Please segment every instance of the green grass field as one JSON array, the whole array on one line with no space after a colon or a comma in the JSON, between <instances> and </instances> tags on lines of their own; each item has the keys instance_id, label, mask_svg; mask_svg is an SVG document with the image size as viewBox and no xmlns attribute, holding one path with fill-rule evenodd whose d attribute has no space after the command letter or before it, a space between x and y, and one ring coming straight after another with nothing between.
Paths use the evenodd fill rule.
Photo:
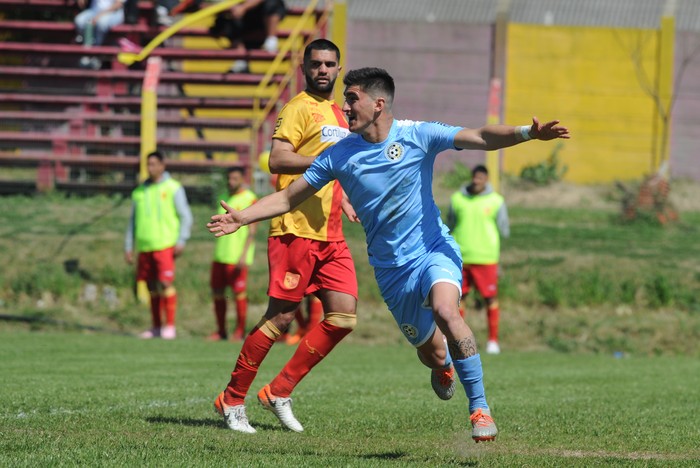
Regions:
<instances>
[{"instance_id":1,"label":"green grass field","mask_svg":"<svg viewBox=\"0 0 700 468\"><path fill-rule=\"evenodd\" d=\"M700 396L700 362L690 357L615 358L605 355L575 355L550 352L506 352L498 356L483 356L487 394L501 433L495 442L476 444L468 437L466 399L460 390L450 402L440 401L431 391L428 371L419 364L412 349L406 344L372 346L343 343L300 384L295 393L295 413L306 429L301 435L282 430L274 416L261 409L253 398L247 402L249 418L259 433L249 436L228 430L212 408L213 399L225 385L239 346L228 343L207 343L197 339L142 341L115 335L17 331L0 333L0 466L359 466L528 466L699 466L700 417L696 409ZM272 350L252 387L253 394L276 374L293 350L279 345Z\"/></svg>"},{"instance_id":2,"label":"green grass field","mask_svg":"<svg viewBox=\"0 0 700 468\"><path fill-rule=\"evenodd\" d=\"M572 200L583 188L567 185L533 191L507 191L513 236L503 243L500 288L502 344L506 349L541 350L611 354L618 351L636 355L700 355L700 300L696 291L700 290L700 227L700 209L697 202L681 212L681 223L663 228L649 223L623 224L616 217L619 209L606 192L585 192ZM90 327L134 334L150 326L148 308L133 298L133 269L123 261L123 239L130 203L115 197L72 198L58 195L0 198L0 255L6 268L0 269L0 313L32 322L27 328L53 330L58 322L63 328ZM204 227L214 207L194 204L195 225L184 255L177 260L178 332L181 336L204 337L213 331L214 325L209 286L209 272L214 240ZM345 232L355 260L360 291L358 329L347 339L352 342L389 344L399 342L393 322L382 301L368 261L362 228L345 222ZM256 322L267 302L266 222L258 231L256 258L249 275L250 327ZM485 340L484 312L475 312L470 300L470 322L480 341ZM436 197L443 210L451 190L436 185ZM64 262L75 261L78 268L68 272ZM699 200L694 191L683 196L682 200ZM7 324L0 321L0 331Z\"/></svg>"},{"instance_id":3,"label":"green grass field","mask_svg":"<svg viewBox=\"0 0 700 468\"><path fill-rule=\"evenodd\" d=\"M575 196L579 188L562 185L540 192L507 192L513 236L503 244L501 290L501 356L483 356L487 394L501 432L495 444L474 444L468 435L466 399L461 392L447 403L432 395L427 372L402 338L380 298L366 256L362 228L346 225L346 235L355 260L360 288L357 329L295 390L295 412L307 430L302 435L282 431L274 417L249 401L249 417L259 433L248 437L228 430L212 409L213 399L226 384L240 345L202 341L214 327L207 279L214 241L203 226L214 208L195 204L195 229L184 256L178 260L178 341L138 341L132 336L149 325L148 310L133 295L133 270L123 262L122 246L129 203L113 197L67 198L60 195L0 198L0 377L0 466L531 466L699 466L700 336L700 242L700 207L684 205L680 224L663 228L649 223L622 224L616 217L618 207L598 191ZM249 276L250 328L264 311L267 276L265 223L258 233L258 252ZM261 368L253 393L277 373L294 350L277 344ZM484 314L471 308L467 318L481 343L486 338ZM436 196L443 209L451 189L437 188ZM689 191L682 200L700 200Z\"/></svg>"}]
</instances>

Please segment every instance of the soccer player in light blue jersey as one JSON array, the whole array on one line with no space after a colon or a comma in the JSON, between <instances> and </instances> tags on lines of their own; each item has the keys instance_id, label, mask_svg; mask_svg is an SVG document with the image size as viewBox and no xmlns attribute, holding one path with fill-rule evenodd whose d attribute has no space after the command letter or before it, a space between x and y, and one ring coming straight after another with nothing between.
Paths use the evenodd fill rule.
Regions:
<instances>
[{"instance_id":1,"label":"soccer player in light blue jersey","mask_svg":"<svg viewBox=\"0 0 700 468\"><path fill-rule=\"evenodd\" d=\"M485 397L482 367L474 335L459 313L462 261L459 248L442 221L432 193L433 167L437 154L448 149L496 150L530 140L569 139L569 131L555 120L542 125L535 116L529 126L489 125L475 129L452 126L437 122L420 122L395 120L391 111L395 89L393 79L384 69L364 68L348 72L345 78L345 102L343 108L352 134L321 153L301 177L284 190L271 194L243 211L236 211L221 201L228 213L213 216L207 226L217 237L234 232L242 226L287 212L330 182L337 179L347 194L366 232L369 260L384 299L405 337L417 350L420 361L432 370L431 383L439 398L450 399L454 393L456 373L468 396L472 438L476 441L495 440L497 430Z\"/></svg>"}]
</instances>

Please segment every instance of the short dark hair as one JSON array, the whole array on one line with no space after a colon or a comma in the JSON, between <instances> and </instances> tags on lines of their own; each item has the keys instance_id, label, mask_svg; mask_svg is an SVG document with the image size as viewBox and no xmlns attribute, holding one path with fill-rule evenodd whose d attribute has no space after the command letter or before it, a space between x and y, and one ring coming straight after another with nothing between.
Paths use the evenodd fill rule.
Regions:
<instances>
[{"instance_id":1,"label":"short dark hair","mask_svg":"<svg viewBox=\"0 0 700 468\"><path fill-rule=\"evenodd\" d=\"M389 104L394 101L395 87L394 81L390 74L385 69L370 67L366 67L348 71L343 80L346 87L355 85L359 86L361 90L373 95L382 94L390 101Z\"/></svg>"},{"instance_id":2,"label":"short dark hair","mask_svg":"<svg viewBox=\"0 0 700 468\"><path fill-rule=\"evenodd\" d=\"M472 170L472 176L473 176L477 173L483 173L488 176L489 173L487 168L483 165L476 165Z\"/></svg>"},{"instance_id":3,"label":"short dark hair","mask_svg":"<svg viewBox=\"0 0 700 468\"><path fill-rule=\"evenodd\" d=\"M339 48L331 41L326 39L316 39L307 45L304 52L303 60L305 64L310 60L311 52L314 50L326 50L330 51L335 52L338 62L340 61L341 55Z\"/></svg>"},{"instance_id":4,"label":"short dark hair","mask_svg":"<svg viewBox=\"0 0 700 468\"><path fill-rule=\"evenodd\" d=\"M241 166L230 166L227 171L227 175L234 172L238 172L244 175L246 174L246 170L245 167Z\"/></svg>"},{"instance_id":5,"label":"short dark hair","mask_svg":"<svg viewBox=\"0 0 700 468\"><path fill-rule=\"evenodd\" d=\"M157 158L161 163L165 160L164 156L160 151L156 150L157 151L153 151L147 155L147 159L153 157Z\"/></svg>"}]
</instances>

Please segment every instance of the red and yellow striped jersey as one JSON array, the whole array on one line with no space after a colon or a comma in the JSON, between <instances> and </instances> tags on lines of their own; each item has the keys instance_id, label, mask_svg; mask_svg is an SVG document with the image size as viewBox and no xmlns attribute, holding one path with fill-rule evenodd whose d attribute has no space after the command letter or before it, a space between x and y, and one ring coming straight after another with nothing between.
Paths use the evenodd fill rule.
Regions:
<instances>
[{"instance_id":1,"label":"red and yellow striped jersey","mask_svg":"<svg viewBox=\"0 0 700 468\"><path fill-rule=\"evenodd\" d=\"M348 125L340 108L335 102L323 99L303 91L296 96L285 105L279 114L272 138L289 141L297 153L304 156L315 157L328 147L340 140L349 134ZM331 182L290 212L271 219L270 236L279 236L287 234L293 234L300 237L323 241L338 241L343 239L340 203L342 198L342 190L338 182ZM277 191L284 189L301 175L280 174L277 181Z\"/></svg>"}]
</instances>

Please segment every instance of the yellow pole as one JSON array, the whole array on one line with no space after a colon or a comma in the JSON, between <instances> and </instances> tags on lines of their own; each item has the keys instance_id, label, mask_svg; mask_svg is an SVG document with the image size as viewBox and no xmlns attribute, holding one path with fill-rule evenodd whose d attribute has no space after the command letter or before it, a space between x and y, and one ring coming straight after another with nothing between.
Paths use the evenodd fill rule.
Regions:
<instances>
[{"instance_id":1,"label":"yellow pole","mask_svg":"<svg viewBox=\"0 0 700 468\"><path fill-rule=\"evenodd\" d=\"M140 167L139 176L142 181L148 177L147 166L147 155L157 148L156 138L157 122L157 91L162 64L161 57L150 57L147 61L146 69L142 91L141 112L141 135L140 158Z\"/></svg>"},{"instance_id":2,"label":"yellow pole","mask_svg":"<svg viewBox=\"0 0 700 468\"><path fill-rule=\"evenodd\" d=\"M330 40L336 44L341 52L341 64L347 61L346 53L347 51L347 4L345 0L336 0L333 4L333 13L331 29L331 36ZM342 71L338 77L334 93L334 100L340 107L344 102L344 88L342 85Z\"/></svg>"},{"instance_id":3,"label":"yellow pole","mask_svg":"<svg viewBox=\"0 0 700 468\"><path fill-rule=\"evenodd\" d=\"M657 140L657 146L655 150L655 163L653 169L657 170L665 163L669 156L672 95L673 94L675 19L672 8L667 8L662 17L659 38L658 79L658 110L655 117L656 121Z\"/></svg>"},{"instance_id":4,"label":"yellow pole","mask_svg":"<svg viewBox=\"0 0 700 468\"><path fill-rule=\"evenodd\" d=\"M491 78L488 103L487 120L487 124L496 124L500 123L501 93L502 85L501 78ZM495 192L500 190L500 150L486 151L486 166L489 172L489 180Z\"/></svg>"}]
</instances>

